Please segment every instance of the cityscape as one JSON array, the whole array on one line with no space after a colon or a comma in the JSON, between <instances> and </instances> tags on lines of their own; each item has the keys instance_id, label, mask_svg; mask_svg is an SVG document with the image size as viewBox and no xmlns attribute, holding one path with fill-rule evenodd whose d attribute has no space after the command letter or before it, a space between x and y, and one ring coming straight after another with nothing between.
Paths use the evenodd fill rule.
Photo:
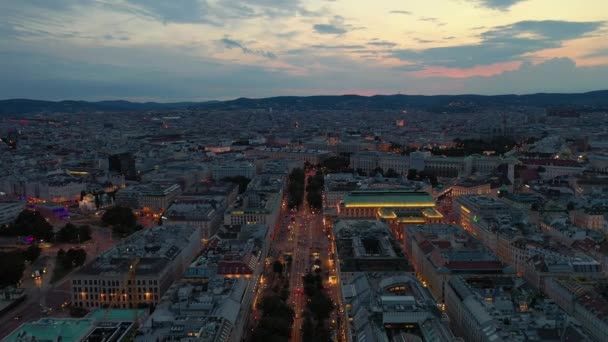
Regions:
<instances>
[{"instance_id":1,"label":"cityscape","mask_svg":"<svg viewBox=\"0 0 608 342\"><path fill-rule=\"evenodd\" d=\"M197 0L29 1L0 3L0 46L5 56L0 63L0 310L0 340L8 342L415 342L608 341L608 89L608 3L592 0L586 6L537 0L433 0L407 3L334 0L251 1Z\"/></svg>"}]
</instances>

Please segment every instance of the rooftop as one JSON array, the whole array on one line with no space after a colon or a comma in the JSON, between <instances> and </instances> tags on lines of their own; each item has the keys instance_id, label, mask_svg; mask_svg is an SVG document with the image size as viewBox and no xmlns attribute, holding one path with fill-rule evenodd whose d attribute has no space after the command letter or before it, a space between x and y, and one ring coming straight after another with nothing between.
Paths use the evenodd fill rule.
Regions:
<instances>
[{"instance_id":1,"label":"rooftop","mask_svg":"<svg viewBox=\"0 0 608 342\"><path fill-rule=\"evenodd\" d=\"M363 190L361 191L354 191L344 196L343 202L345 207L350 208L361 208L370 207L374 208L389 207L435 207L436 203L432 196L425 192L394 190Z\"/></svg>"},{"instance_id":2,"label":"rooftop","mask_svg":"<svg viewBox=\"0 0 608 342\"><path fill-rule=\"evenodd\" d=\"M351 330L351 334L356 335L357 341L386 341L391 340L391 336L397 336L406 331L420 341L451 341L455 338L451 333L441 322L441 316L431 296L418 280L410 274L405 272L363 272L345 280L342 285L342 294L349 309L345 312L353 322L348 326Z\"/></svg>"}]
</instances>

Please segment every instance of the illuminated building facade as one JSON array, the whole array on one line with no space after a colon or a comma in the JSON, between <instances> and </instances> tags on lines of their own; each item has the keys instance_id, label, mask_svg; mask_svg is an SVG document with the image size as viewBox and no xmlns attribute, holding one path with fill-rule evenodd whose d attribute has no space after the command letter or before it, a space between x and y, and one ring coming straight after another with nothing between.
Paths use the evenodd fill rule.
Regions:
<instances>
[{"instance_id":1,"label":"illuminated building facade","mask_svg":"<svg viewBox=\"0 0 608 342\"><path fill-rule=\"evenodd\" d=\"M407 223L420 223L425 221L417 222L420 220L433 220L439 218L439 213L434 209L436 205L434 198L425 192L401 190L358 190L345 195L342 201L338 206L338 213L341 218L355 219L359 218L364 219L383 219L402 220ZM406 222L408 217L421 217L415 222Z\"/></svg>"},{"instance_id":2,"label":"illuminated building facade","mask_svg":"<svg viewBox=\"0 0 608 342\"><path fill-rule=\"evenodd\" d=\"M90 263L81 268L73 274L71 292L72 302L75 306L87 308L103 307L112 303L120 308L128 308L134 304L141 305L155 305L173 282L182 275L188 265L200 250L201 244L199 229L192 227L164 225L140 231L128 237L111 249L100 255ZM130 267L134 265L135 269L133 278L131 278Z\"/></svg>"}]
</instances>

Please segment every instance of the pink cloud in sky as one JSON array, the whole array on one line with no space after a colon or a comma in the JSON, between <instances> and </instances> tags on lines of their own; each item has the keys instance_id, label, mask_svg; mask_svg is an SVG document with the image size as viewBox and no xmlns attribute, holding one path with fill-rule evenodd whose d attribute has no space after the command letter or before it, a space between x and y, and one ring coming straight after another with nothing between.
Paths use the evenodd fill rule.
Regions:
<instances>
[{"instance_id":1,"label":"pink cloud in sky","mask_svg":"<svg viewBox=\"0 0 608 342\"><path fill-rule=\"evenodd\" d=\"M436 77L459 78L466 78L482 76L483 77L488 77L501 74L506 71L510 71L517 70L523 62L515 61L513 62L499 63L490 65L476 66L472 68L453 68L437 66L432 67L428 67L420 71L412 72L412 75L423 78Z\"/></svg>"}]
</instances>

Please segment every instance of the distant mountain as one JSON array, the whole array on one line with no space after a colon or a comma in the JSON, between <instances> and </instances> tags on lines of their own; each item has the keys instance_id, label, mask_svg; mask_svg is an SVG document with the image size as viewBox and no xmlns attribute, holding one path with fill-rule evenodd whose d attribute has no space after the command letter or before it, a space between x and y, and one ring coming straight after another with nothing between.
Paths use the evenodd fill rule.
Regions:
<instances>
[{"instance_id":1,"label":"distant mountain","mask_svg":"<svg viewBox=\"0 0 608 342\"><path fill-rule=\"evenodd\" d=\"M358 110L362 109L373 110L396 110L412 108L429 110L435 112L462 112L473 111L481 107L529 106L546 107L608 108L608 90L569 94L543 93L524 95L498 95L494 96L472 95L441 95L433 96L411 95L378 95L369 97L356 95L347 95L309 96L305 97L287 96L255 99L243 98L225 101L163 103L148 102L142 103L123 101L101 101L97 102L75 101L61 101L57 102L22 99L0 100L0 114L17 114L41 112L83 112L87 111L128 112L155 111L192 108L218 110L263 109L272 108L276 110Z\"/></svg>"},{"instance_id":2,"label":"distant mountain","mask_svg":"<svg viewBox=\"0 0 608 342\"><path fill-rule=\"evenodd\" d=\"M498 107L517 106L556 107L564 106L579 107L608 107L608 90L574 94L547 94L543 93L526 95L498 95L494 96L472 95L441 95L433 96L411 95L379 95L367 97L355 95L298 97L292 96L276 97L256 99L241 98L233 100L213 103L195 107L214 109L263 109L267 108L301 110L327 109L344 110L362 109L373 110L396 110L412 108L429 110L437 112L444 112L469 111L482 107L493 106Z\"/></svg>"},{"instance_id":3,"label":"distant mountain","mask_svg":"<svg viewBox=\"0 0 608 342\"><path fill-rule=\"evenodd\" d=\"M90 112L94 111L115 112L134 112L188 108L197 105L203 105L209 103L213 103L216 101L206 102L194 102L162 103L148 102L142 103L119 100L113 101L103 101L93 102L64 100L59 102L24 99L9 99L7 100L0 100L0 114L17 114L47 112Z\"/></svg>"}]
</instances>

